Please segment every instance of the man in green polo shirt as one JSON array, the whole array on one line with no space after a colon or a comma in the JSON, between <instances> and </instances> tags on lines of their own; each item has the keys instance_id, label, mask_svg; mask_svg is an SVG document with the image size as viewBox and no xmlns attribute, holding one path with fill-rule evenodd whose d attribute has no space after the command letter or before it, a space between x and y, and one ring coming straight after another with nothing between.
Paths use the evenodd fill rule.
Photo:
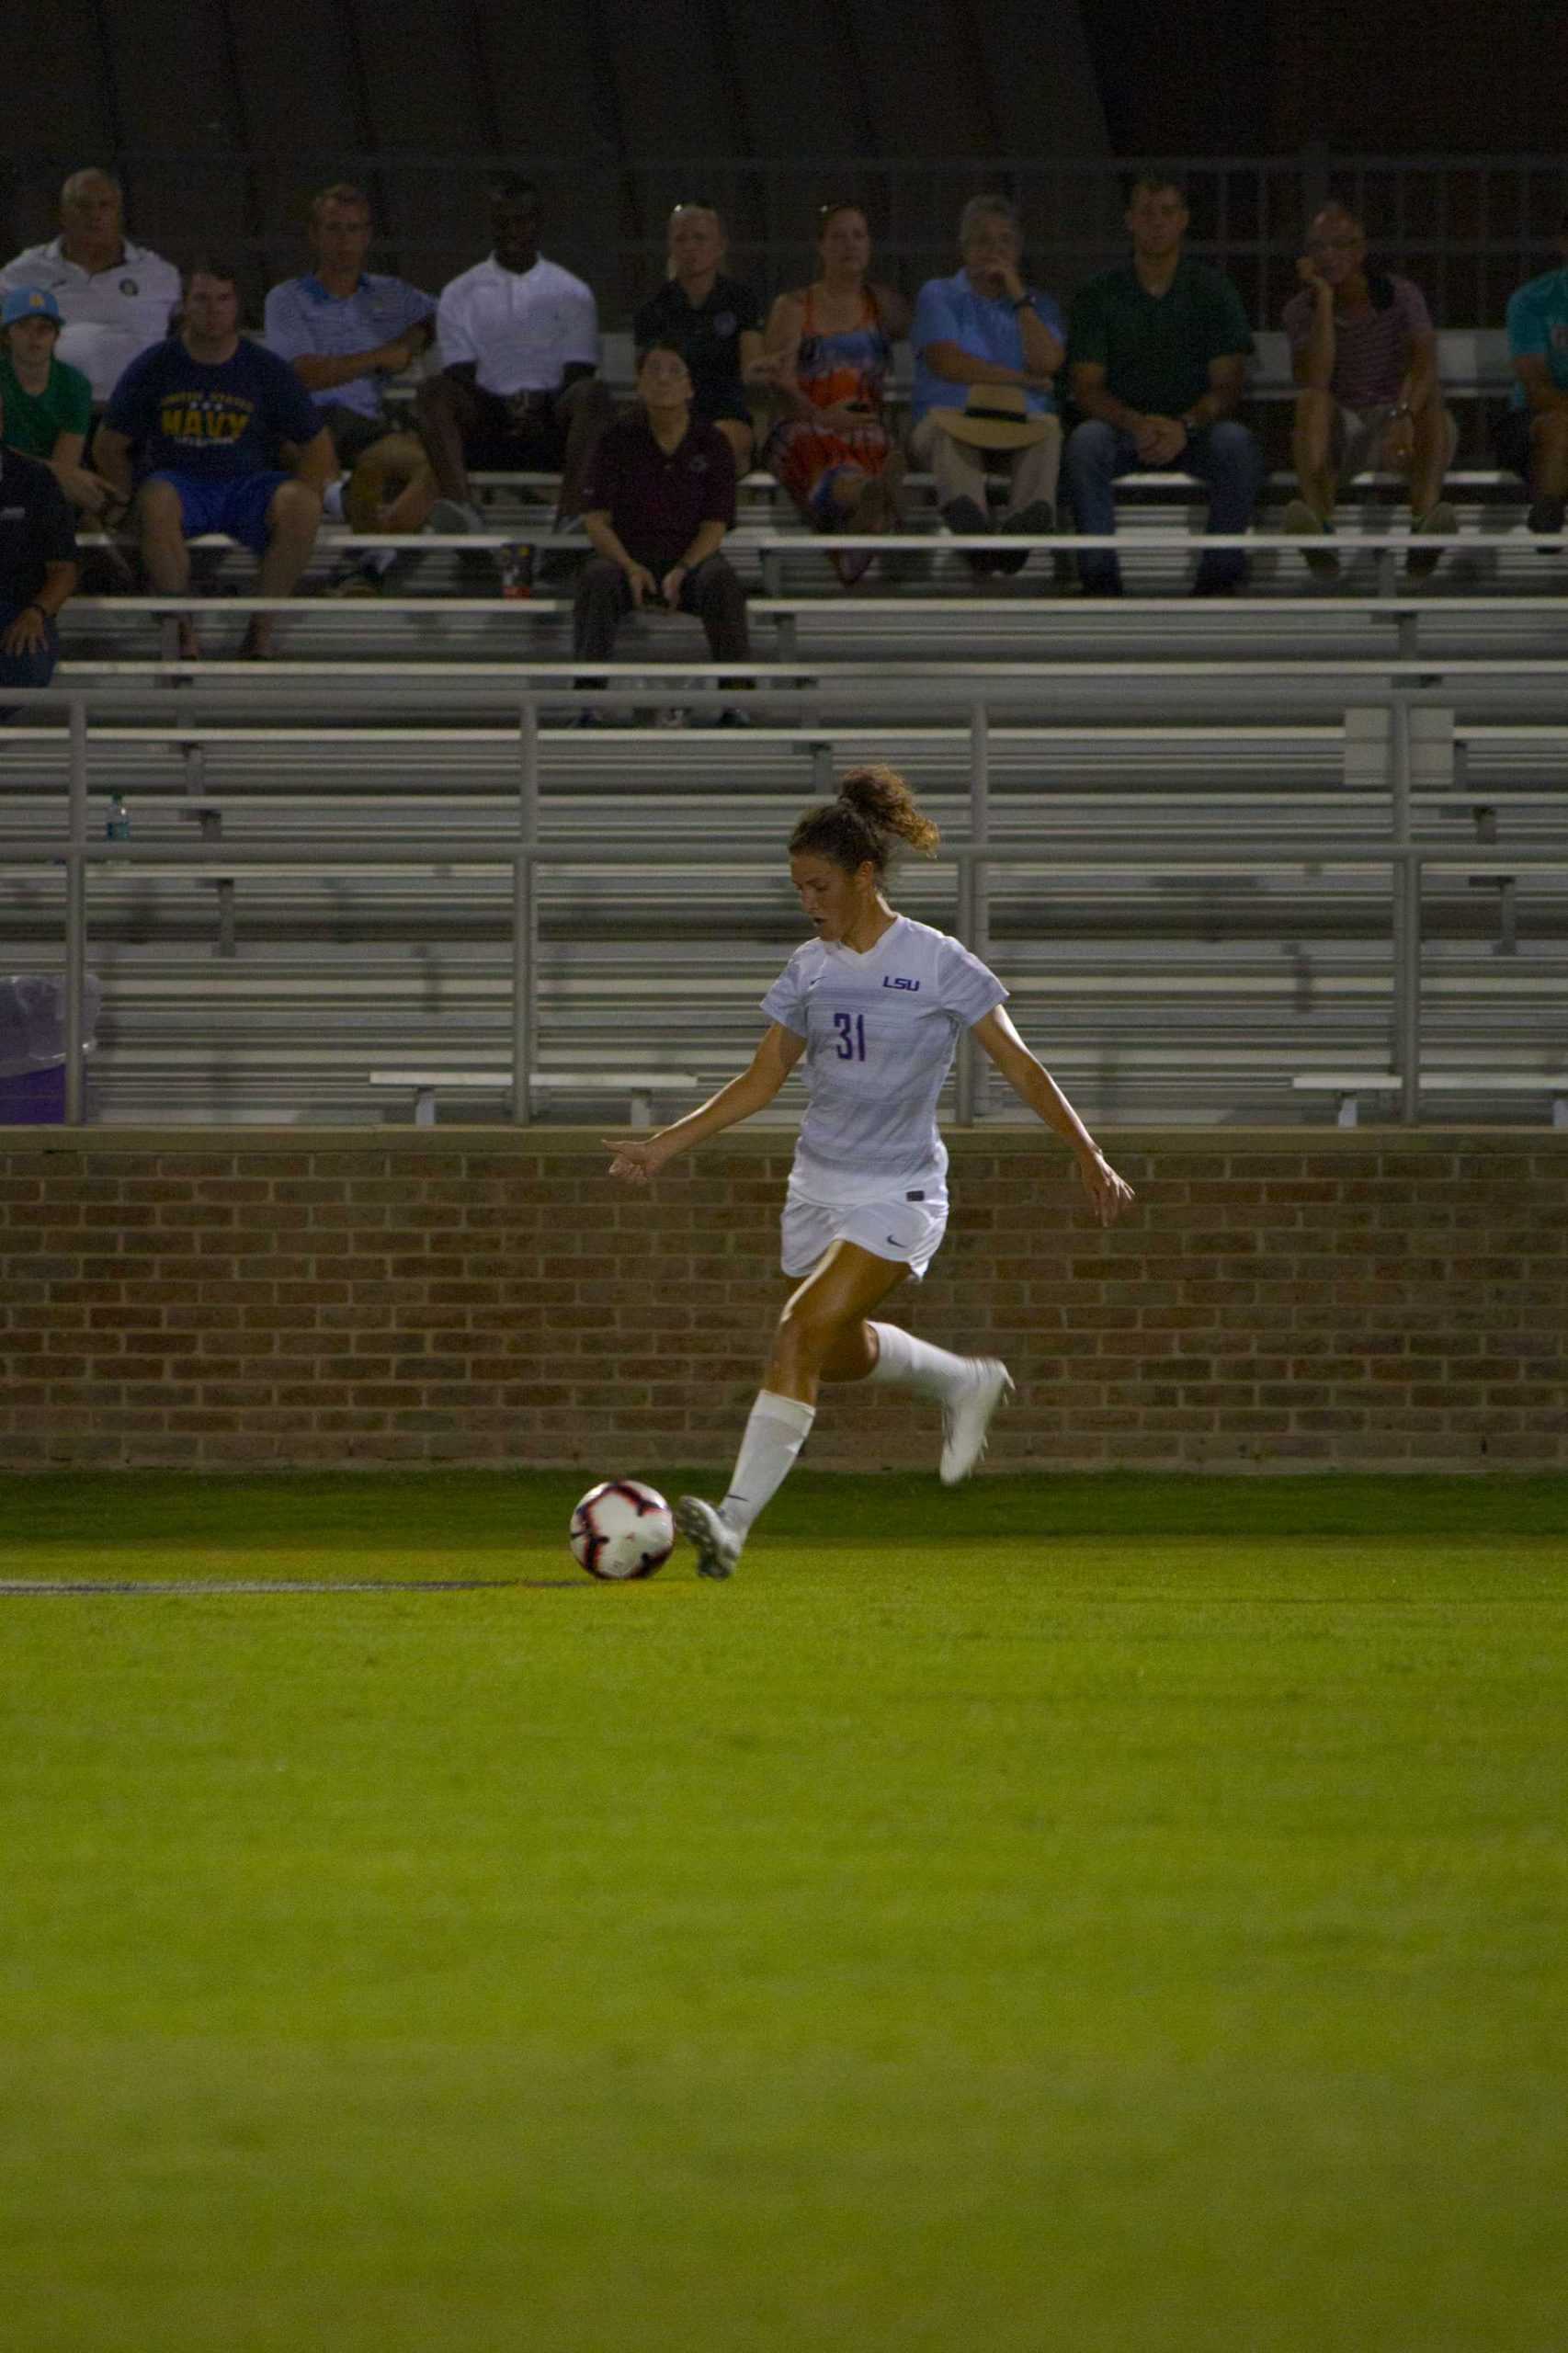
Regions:
<instances>
[{"instance_id":1,"label":"man in green polo shirt","mask_svg":"<svg viewBox=\"0 0 1568 2353\"><path fill-rule=\"evenodd\" d=\"M84 455L93 419L90 381L82 371L54 357L62 320L54 294L41 288L15 288L0 302L0 402L4 402L4 445L48 464L74 510L99 517L115 500L110 485L84 464Z\"/></svg>"},{"instance_id":2,"label":"man in green polo shirt","mask_svg":"<svg viewBox=\"0 0 1568 2353\"><path fill-rule=\"evenodd\" d=\"M1115 532L1115 480L1138 470L1175 470L1196 475L1210 490L1209 532L1236 535L1248 529L1265 473L1257 438L1235 419L1254 341L1238 290L1221 272L1185 256L1182 246L1189 217L1182 188L1165 174L1149 174L1134 181L1125 218L1133 245L1131 264L1090 279L1072 305L1067 355L1072 400L1082 418L1067 441L1063 468L1080 534L1107 536ZM1245 577L1241 550L1216 550L1202 557L1193 587L1197 595L1227 594ZM1079 576L1087 594L1120 594L1119 570L1112 551L1082 551Z\"/></svg>"}]
</instances>

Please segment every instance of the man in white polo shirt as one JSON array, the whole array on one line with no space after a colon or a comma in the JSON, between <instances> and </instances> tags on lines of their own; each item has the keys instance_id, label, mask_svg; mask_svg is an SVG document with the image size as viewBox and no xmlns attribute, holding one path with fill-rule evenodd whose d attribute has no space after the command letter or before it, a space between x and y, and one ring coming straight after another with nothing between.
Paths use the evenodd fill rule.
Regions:
<instances>
[{"instance_id":1,"label":"man in white polo shirt","mask_svg":"<svg viewBox=\"0 0 1568 2353\"><path fill-rule=\"evenodd\" d=\"M23 251L0 272L0 291L36 286L55 297L63 324L55 357L88 376L95 404L102 407L126 368L146 349L165 338L180 292L179 274L172 263L124 238L122 194L119 183L107 172L89 166L72 175L63 184L60 207L61 234L52 241Z\"/></svg>"},{"instance_id":2,"label":"man in white polo shirt","mask_svg":"<svg viewBox=\"0 0 1568 2353\"><path fill-rule=\"evenodd\" d=\"M576 515L587 457L615 409L598 376L599 341L596 299L585 282L539 255L539 193L530 181L511 175L494 183L491 192L493 254L447 285L440 297L436 330L443 370L421 385L416 404L420 428L442 495L429 518L435 529L462 531L483 528L472 496L468 469L562 472L558 520Z\"/></svg>"}]
</instances>

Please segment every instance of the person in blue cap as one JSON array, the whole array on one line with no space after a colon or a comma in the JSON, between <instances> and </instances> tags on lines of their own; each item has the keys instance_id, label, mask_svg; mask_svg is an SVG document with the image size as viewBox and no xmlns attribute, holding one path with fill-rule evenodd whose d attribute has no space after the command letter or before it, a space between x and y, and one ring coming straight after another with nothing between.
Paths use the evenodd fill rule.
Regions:
<instances>
[{"instance_id":1,"label":"person in blue cap","mask_svg":"<svg viewBox=\"0 0 1568 2353\"><path fill-rule=\"evenodd\" d=\"M84 462L93 421L91 386L85 373L56 356L63 318L54 295L44 288L14 288L0 301L0 399L4 404L6 446L48 465L74 509L92 517L101 517L116 504L111 486Z\"/></svg>"},{"instance_id":2,"label":"person in blue cap","mask_svg":"<svg viewBox=\"0 0 1568 2353\"><path fill-rule=\"evenodd\" d=\"M9 420L0 395L0 687L42 687L50 684L59 654L57 616L77 584L76 547L73 517L63 492L48 464L5 446ZM11 710L0 709L0 720L11 717Z\"/></svg>"}]
</instances>

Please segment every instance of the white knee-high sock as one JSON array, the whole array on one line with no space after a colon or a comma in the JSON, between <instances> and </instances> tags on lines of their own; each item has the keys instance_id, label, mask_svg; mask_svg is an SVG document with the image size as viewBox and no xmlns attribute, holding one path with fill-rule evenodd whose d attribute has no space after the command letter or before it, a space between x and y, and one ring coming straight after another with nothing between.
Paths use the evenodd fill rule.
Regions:
<instances>
[{"instance_id":1,"label":"white knee-high sock","mask_svg":"<svg viewBox=\"0 0 1568 2353\"><path fill-rule=\"evenodd\" d=\"M970 1361L922 1340L902 1328L878 1323L869 1327L878 1335L879 1358L868 1378L870 1382L906 1388L923 1397L948 1403L973 1377Z\"/></svg>"},{"instance_id":2,"label":"white knee-high sock","mask_svg":"<svg viewBox=\"0 0 1568 2353\"><path fill-rule=\"evenodd\" d=\"M722 1518L744 1536L787 1476L814 1421L815 1407L765 1389L758 1392L746 1426L731 1485L720 1507Z\"/></svg>"}]
</instances>

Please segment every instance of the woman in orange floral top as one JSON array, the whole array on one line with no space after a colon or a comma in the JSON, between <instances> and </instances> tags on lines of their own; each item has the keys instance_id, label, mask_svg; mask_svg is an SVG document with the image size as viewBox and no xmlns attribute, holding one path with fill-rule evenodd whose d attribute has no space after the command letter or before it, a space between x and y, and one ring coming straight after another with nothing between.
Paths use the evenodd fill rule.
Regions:
<instances>
[{"instance_id":1,"label":"woman in orange floral top","mask_svg":"<svg viewBox=\"0 0 1568 2353\"><path fill-rule=\"evenodd\" d=\"M908 331L909 307L893 289L868 282L871 241L865 215L856 204L824 206L818 227L822 273L812 285L778 297L767 324L761 366L786 412L765 443L762 458L806 518L819 529L869 533L889 530L898 524L903 460L884 415L884 389L894 341ZM834 559L846 585L861 577L873 559L869 551L854 551Z\"/></svg>"}]
</instances>

